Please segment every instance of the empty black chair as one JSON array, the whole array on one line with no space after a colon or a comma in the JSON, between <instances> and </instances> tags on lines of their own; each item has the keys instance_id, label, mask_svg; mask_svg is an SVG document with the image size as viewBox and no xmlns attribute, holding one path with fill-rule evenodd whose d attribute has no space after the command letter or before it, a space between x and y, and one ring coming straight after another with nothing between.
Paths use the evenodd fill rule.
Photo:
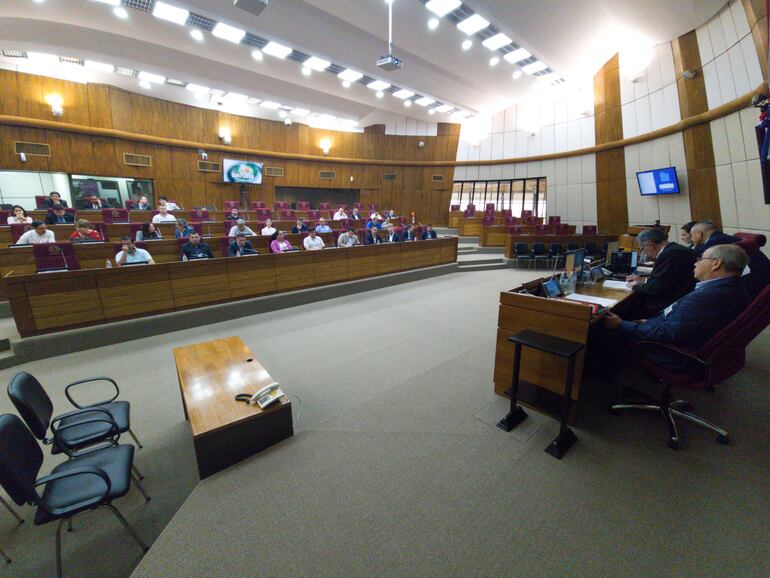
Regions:
<instances>
[{"instance_id":1,"label":"empty black chair","mask_svg":"<svg viewBox=\"0 0 770 578\"><path fill-rule=\"evenodd\" d=\"M531 264L534 260L532 256L529 252L528 244L521 242L517 242L514 246L514 250L516 262L516 266L518 269L519 261L523 261Z\"/></svg>"},{"instance_id":2,"label":"empty black chair","mask_svg":"<svg viewBox=\"0 0 770 578\"><path fill-rule=\"evenodd\" d=\"M70 459L54 468L50 475L37 479L43 460L43 453L35 439L18 416L10 414L0 415L0 483L15 503L36 506L35 526L58 520L56 540L57 575L62 577L61 551L61 528L64 522L81 513L103 507L109 509L119 520L146 553L148 547L113 505L112 501L127 494L131 486L134 449L133 445L118 445L90 452ZM146 500L150 499L138 481L133 480ZM37 489L43 486L42 495Z\"/></svg>"},{"instance_id":3,"label":"empty black chair","mask_svg":"<svg viewBox=\"0 0 770 578\"><path fill-rule=\"evenodd\" d=\"M115 381L107 377L98 377L79 380L66 386L65 393L68 399L77 409L53 418L53 403L38 380L28 372L20 372L11 379L8 386L8 395L16 408L36 438L46 444L52 445L52 453L57 454L63 451L71 454L98 443L109 442L114 436L111 420L116 424L118 433L128 432L135 441L138 447L142 447L138 440L130 428L130 404L125 401L115 401L120 391ZM70 394L70 388L80 384L96 381L109 381L115 388L115 393L112 398L97 403L83 406L77 403ZM47 437L49 427L52 433L59 431L58 436ZM105 414L111 419L105 419Z\"/></svg>"},{"instance_id":4,"label":"empty black chair","mask_svg":"<svg viewBox=\"0 0 770 578\"><path fill-rule=\"evenodd\" d=\"M545 243L539 242L535 242L532 246L531 254L534 261L535 267L537 267L538 261L545 261L546 265L550 262L551 258L550 254L547 252L546 248Z\"/></svg>"},{"instance_id":5,"label":"empty black chair","mask_svg":"<svg viewBox=\"0 0 770 578\"><path fill-rule=\"evenodd\" d=\"M578 250L580 247L581 246L577 243L572 242L567 244L567 251L571 251Z\"/></svg>"},{"instance_id":6,"label":"empty black chair","mask_svg":"<svg viewBox=\"0 0 770 578\"><path fill-rule=\"evenodd\" d=\"M600 256L600 252L598 247L596 243L591 242L587 242L585 245L586 257L596 257Z\"/></svg>"},{"instance_id":7,"label":"empty black chair","mask_svg":"<svg viewBox=\"0 0 770 578\"><path fill-rule=\"evenodd\" d=\"M559 243L550 243L548 248L552 263L555 267L563 257L563 246Z\"/></svg>"}]
</instances>

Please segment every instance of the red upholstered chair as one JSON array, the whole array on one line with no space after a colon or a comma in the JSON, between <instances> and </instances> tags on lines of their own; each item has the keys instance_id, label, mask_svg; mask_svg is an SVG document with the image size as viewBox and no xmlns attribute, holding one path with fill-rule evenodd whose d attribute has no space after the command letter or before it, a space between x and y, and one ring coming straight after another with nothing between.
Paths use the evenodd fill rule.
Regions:
<instances>
[{"instance_id":1,"label":"red upholstered chair","mask_svg":"<svg viewBox=\"0 0 770 578\"><path fill-rule=\"evenodd\" d=\"M596 235L597 233L597 226L593 225L585 225L582 227L582 231L583 235Z\"/></svg>"},{"instance_id":2,"label":"red upholstered chair","mask_svg":"<svg viewBox=\"0 0 770 578\"><path fill-rule=\"evenodd\" d=\"M504 209L502 212L503 216L506 217L510 217L512 216L512 212L511 209Z\"/></svg>"},{"instance_id":3,"label":"red upholstered chair","mask_svg":"<svg viewBox=\"0 0 770 578\"><path fill-rule=\"evenodd\" d=\"M475 209L470 208L470 205L463 213L464 217L468 218L472 218L475 217Z\"/></svg>"},{"instance_id":4,"label":"red upholstered chair","mask_svg":"<svg viewBox=\"0 0 770 578\"><path fill-rule=\"evenodd\" d=\"M369 211L373 211L378 209L378 207L376 203L370 203L369 206Z\"/></svg>"},{"instance_id":5,"label":"red upholstered chair","mask_svg":"<svg viewBox=\"0 0 770 578\"><path fill-rule=\"evenodd\" d=\"M495 218L494 215L487 215L485 214L482 218L482 224L483 226L487 226L494 225Z\"/></svg>"},{"instance_id":6,"label":"red upholstered chair","mask_svg":"<svg viewBox=\"0 0 770 578\"><path fill-rule=\"evenodd\" d=\"M209 215L209 211L204 209L200 209L198 210L193 210L189 212L189 221L192 223L198 223L206 221L210 221Z\"/></svg>"},{"instance_id":7,"label":"red upholstered chair","mask_svg":"<svg viewBox=\"0 0 770 578\"><path fill-rule=\"evenodd\" d=\"M548 224L556 225L561 223L561 216L549 216L548 220Z\"/></svg>"},{"instance_id":8,"label":"red upholstered chair","mask_svg":"<svg viewBox=\"0 0 770 578\"><path fill-rule=\"evenodd\" d=\"M282 220L296 220L296 212L293 210L289 209L279 210L279 219Z\"/></svg>"},{"instance_id":9,"label":"red upholstered chair","mask_svg":"<svg viewBox=\"0 0 770 578\"><path fill-rule=\"evenodd\" d=\"M337 224L338 222L338 228L342 229L342 230L346 231L351 225L352 220L350 219L342 219L336 222Z\"/></svg>"},{"instance_id":10,"label":"red upholstered chair","mask_svg":"<svg viewBox=\"0 0 770 578\"><path fill-rule=\"evenodd\" d=\"M460 205L451 205L450 207L450 211L459 211L460 209Z\"/></svg>"},{"instance_id":11,"label":"red upholstered chair","mask_svg":"<svg viewBox=\"0 0 770 578\"><path fill-rule=\"evenodd\" d=\"M274 204L274 208L277 210L285 210L289 208L289 202L281 201L276 201Z\"/></svg>"},{"instance_id":12,"label":"red upholstered chair","mask_svg":"<svg viewBox=\"0 0 770 578\"><path fill-rule=\"evenodd\" d=\"M306 211L310 210L310 203L306 201L297 201L296 204L296 210L301 211Z\"/></svg>"},{"instance_id":13,"label":"red upholstered chair","mask_svg":"<svg viewBox=\"0 0 770 578\"><path fill-rule=\"evenodd\" d=\"M261 208L255 210L255 215L257 220L263 221L267 219L272 219L272 214L271 209Z\"/></svg>"},{"instance_id":14,"label":"red upholstered chair","mask_svg":"<svg viewBox=\"0 0 770 578\"><path fill-rule=\"evenodd\" d=\"M506 225L517 225L521 222L520 218L507 215L509 216L505 216L504 221Z\"/></svg>"},{"instance_id":15,"label":"red upholstered chair","mask_svg":"<svg viewBox=\"0 0 770 578\"><path fill-rule=\"evenodd\" d=\"M487 203L485 208L485 212L490 211L494 212L495 208L495 204L493 203Z\"/></svg>"},{"instance_id":16,"label":"red upholstered chair","mask_svg":"<svg viewBox=\"0 0 770 578\"><path fill-rule=\"evenodd\" d=\"M106 223L127 223L130 221L129 217L129 213L128 209L102 209L102 220Z\"/></svg>"},{"instance_id":17,"label":"red upholstered chair","mask_svg":"<svg viewBox=\"0 0 770 578\"><path fill-rule=\"evenodd\" d=\"M12 244L16 243L23 233L32 228L31 224L25 223L21 223L17 224L10 224L11 238Z\"/></svg>"},{"instance_id":18,"label":"red upholstered chair","mask_svg":"<svg viewBox=\"0 0 770 578\"><path fill-rule=\"evenodd\" d=\"M68 242L63 242L59 243L48 243L33 245L33 252L37 270L40 271L45 270L60 269L77 270L81 268L78 259L76 258L72 244Z\"/></svg>"},{"instance_id":19,"label":"red upholstered chair","mask_svg":"<svg viewBox=\"0 0 770 578\"><path fill-rule=\"evenodd\" d=\"M362 209L363 211L364 206L362 203L354 203L353 206L354 208L358 208L360 212Z\"/></svg>"},{"instance_id":20,"label":"red upholstered chair","mask_svg":"<svg viewBox=\"0 0 770 578\"><path fill-rule=\"evenodd\" d=\"M231 241L227 236L219 238L219 246L222 257L228 257L228 251L229 245Z\"/></svg>"},{"instance_id":21,"label":"red upholstered chair","mask_svg":"<svg viewBox=\"0 0 770 578\"><path fill-rule=\"evenodd\" d=\"M321 211L327 211L331 209L331 207L329 203L327 203L321 202L323 203L319 203L318 210Z\"/></svg>"},{"instance_id":22,"label":"red upholstered chair","mask_svg":"<svg viewBox=\"0 0 770 578\"><path fill-rule=\"evenodd\" d=\"M224 210L230 211L233 208L240 208L240 201L229 200L228 201L224 201Z\"/></svg>"},{"instance_id":23,"label":"red upholstered chair","mask_svg":"<svg viewBox=\"0 0 770 578\"><path fill-rule=\"evenodd\" d=\"M224 233L225 236L229 235L229 232L233 226L235 226L236 222L231 220L226 220L223 225Z\"/></svg>"},{"instance_id":24,"label":"red upholstered chair","mask_svg":"<svg viewBox=\"0 0 770 578\"><path fill-rule=\"evenodd\" d=\"M0 210L0 226L7 225L7 220L11 213L11 211L9 210Z\"/></svg>"},{"instance_id":25,"label":"red upholstered chair","mask_svg":"<svg viewBox=\"0 0 770 578\"><path fill-rule=\"evenodd\" d=\"M522 210L521 215L523 218L526 217L531 217L532 215L532 210Z\"/></svg>"},{"instance_id":26,"label":"red upholstered chair","mask_svg":"<svg viewBox=\"0 0 770 578\"><path fill-rule=\"evenodd\" d=\"M48 197L44 196L36 195L35 197L36 209L41 210L39 209L44 209L46 208L46 204L45 202Z\"/></svg>"},{"instance_id":27,"label":"red upholstered chair","mask_svg":"<svg viewBox=\"0 0 770 578\"><path fill-rule=\"evenodd\" d=\"M250 206L252 210L261 209L267 208L265 202L261 201L252 201Z\"/></svg>"},{"instance_id":28,"label":"red upholstered chair","mask_svg":"<svg viewBox=\"0 0 770 578\"><path fill-rule=\"evenodd\" d=\"M132 239L136 239L136 235L138 231L142 229L142 223L132 223L129 225L130 229L130 235Z\"/></svg>"},{"instance_id":29,"label":"red upholstered chair","mask_svg":"<svg viewBox=\"0 0 770 578\"><path fill-rule=\"evenodd\" d=\"M320 214L318 210L309 210L307 219L318 220L320 216Z\"/></svg>"},{"instance_id":30,"label":"red upholstered chair","mask_svg":"<svg viewBox=\"0 0 770 578\"><path fill-rule=\"evenodd\" d=\"M535 226L535 230L536 234L541 235L552 234L553 230L553 228L548 225L538 224Z\"/></svg>"},{"instance_id":31,"label":"red upholstered chair","mask_svg":"<svg viewBox=\"0 0 770 578\"><path fill-rule=\"evenodd\" d=\"M523 226L519 225L513 225L508 227L508 233L512 234L513 235L520 235L524 234L523 230Z\"/></svg>"},{"instance_id":32,"label":"red upholstered chair","mask_svg":"<svg viewBox=\"0 0 770 578\"><path fill-rule=\"evenodd\" d=\"M559 223L555 225L555 234L558 235L568 235L569 233L569 225L566 223Z\"/></svg>"},{"instance_id":33,"label":"red upholstered chair","mask_svg":"<svg viewBox=\"0 0 770 578\"><path fill-rule=\"evenodd\" d=\"M664 389L657 404L637 405L621 404L612 406L613 411L628 409L644 409L656 411L662 414L669 428L669 447L676 449L681 445L673 417L680 417L707 428L718 434L717 441L723 444L729 443L728 432L691 413L689 405L682 401L671 401L671 391L674 386L690 390L714 390L714 386L736 374L744 367L746 346L770 324L770 285L758 295L744 312L713 337L700 350L689 350L681 347L653 342L642 341L638 344L643 347L657 347L678 354L699 364L699 370L680 373L662 367L644 357L639 358L644 369L665 384Z\"/></svg>"}]
</instances>

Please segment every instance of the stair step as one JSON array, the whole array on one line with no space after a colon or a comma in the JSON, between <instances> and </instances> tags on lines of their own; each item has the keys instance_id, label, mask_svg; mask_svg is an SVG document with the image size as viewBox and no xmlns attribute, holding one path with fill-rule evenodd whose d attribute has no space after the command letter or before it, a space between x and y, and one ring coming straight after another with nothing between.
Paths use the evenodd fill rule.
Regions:
<instances>
[{"instance_id":1,"label":"stair step","mask_svg":"<svg viewBox=\"0 0 770 578\"><path fill-rule=\"evenodd\" d=\"M457 272L489 271L494 270L505 269L510 268L509 265L502 263L495 264L479 264L466 266L460 265Z\"/></svg>"}]
</instances>

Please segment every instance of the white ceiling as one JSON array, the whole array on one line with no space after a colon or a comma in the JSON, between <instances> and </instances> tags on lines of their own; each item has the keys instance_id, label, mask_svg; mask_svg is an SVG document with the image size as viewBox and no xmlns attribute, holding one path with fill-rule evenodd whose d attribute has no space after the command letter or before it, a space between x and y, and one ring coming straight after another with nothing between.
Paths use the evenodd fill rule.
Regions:
<instances>
[{"instance_id":1,"label":"white ceiling","mask_svg":"<svg viewBox=\"0 0 770 578\"><path fill-rule=\"evenodd\" d=\"M189 28L156 19L151 14L128 7L129 18L123 21L113 16L111 7L92 0L2 0L0 19L0 49L34 50L82 58L88 58L158 73L175 78L360 121L361 126L386 121L400 115L431 121L447 121L448 115L428 115L426 109L415 105L406 110L402 101L389 94L379 100L373 91L356 82L346 90L331 72L315 72L309 77L302 76L299 63L265 56L261 63L251 59L249 46L233 44L206 34L202 44L189 37ZM175 5L320 57L474 113L490 113L531 94L532 76L513 81L511 74L516 67L503 60L494 68L487 64L492 54L475 38L473 48L464 52L459 45L467 37L444 17L435 31L427 30L427 20L434 15L418 0L394 0L394 51L404 62L402 71L381 72L373 62L387 51L387 5L384 0L272 0L258 18L233 6L233 0L165 0ZM721 0L464 0L464 4L478 13L574 85L589 83L596 70L619 49L666 42L706 22L725 2ZM176 86L154 87L153 94L196 105L190 93ZM135 80L107 74L91 79L141 91ZM275 114L257 107L248 113L270 118ZM5 58L1 64L8 68L14 61Z\"/></svg>"}]
</instances>

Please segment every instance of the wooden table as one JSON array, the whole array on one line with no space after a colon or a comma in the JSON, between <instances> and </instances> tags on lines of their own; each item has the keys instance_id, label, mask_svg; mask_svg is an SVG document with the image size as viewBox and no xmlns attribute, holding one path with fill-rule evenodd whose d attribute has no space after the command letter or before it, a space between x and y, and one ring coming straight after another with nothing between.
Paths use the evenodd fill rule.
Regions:
<instances>
[{"instance_id":1,"label":"wooden table","mask_svg":"<svg viewBox=\"0 0 770 578\"><path fill-rule=\"evenodd\" d=\"M274 380L238 336L225 338L173 349L185 417L189 421L193 437L200 478L205 478L293 435L293 426L290 401L285 397L262 411L258 406L234 400L237 393L254 393Z\"/></svg>"},{"instance_id":2,"label":"wooden table","mask_svg":"<svg viewBox=\"0 0 770 578\"><path fill-rule=\"evenodd\" d=\"M514 354L514 345L507 339L513 334L527 329L579 343L587 344L591 324L602 318L592 315L591 307L587 304L563 299L550 299L536 295L540 282L549 278L532 280L519 288L501 292L500 297L494 376L494 392L504 396L511 385ZM518 397L521 403L558 418L563 404L564 389L567 382L567 363L565 359L535 350L527 349L522 354ZM598 286L590 288L578 288L577 293L613 299L617 301L612 310L617 312L633 293L629 291L611 289ZM579 396L585 359L585 349L577 354L573 375L572 395L573 405L570 414L570 423L574 423Z\"/></svg>"}]
</instances>

